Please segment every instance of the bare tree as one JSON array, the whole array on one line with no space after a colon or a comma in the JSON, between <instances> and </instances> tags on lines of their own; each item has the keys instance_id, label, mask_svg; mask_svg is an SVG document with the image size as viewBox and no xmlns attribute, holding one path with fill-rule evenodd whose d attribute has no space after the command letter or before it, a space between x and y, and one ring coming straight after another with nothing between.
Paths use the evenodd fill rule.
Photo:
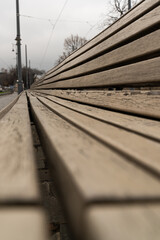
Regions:
<instances>
[{"instance_id":1,"label":"bare tree","mask_svg":"<svg viewBox=\"0 0 160 240\"><path fill-rule=\"evenodd\" d=\"M83 37L83 38L77 35L73 36L75 35L71 35L71 36L65 39L64 42L64 47L65 51L69 54L71 53L82 46L87 42L86 38Z\"/></svg>"},{"instance_id":2,"label":"bare tree","mask_svg":"<svg viewBox=\"0 0 160 240\"><path fill-rule=\"evenodd\" d=\"M14 85L16 83L17 79L17 71L16 67L11 67L7 70L8 69L1 69L0 76L0 85L5 86ZM42 70L39 70L35 68L34 69L30 68L30 78L33 79L35 75L40 74L42 74L46 71ZM24 84L25 88L26 86L26 68L24 67L22 67L22 77Z\"/></svg>"},{"instance_id":3,"label":"bare tree","mask_svg":"<svg viewBox=\"0 0 160 240\"><path fill-rule=\"evenodd\" d=\"M128 11L129 5L128 7L129 1L127 0L111 0L110 3L110 8L111 10L107 13L105 15L105 19L101 25L100 24L100 28L103 28L110 25L117 20ZM142 0L131 0L130 2L132 7L136 5L137 3L141 1Z\"/></svg>"},{"instance_id":4,"label":"bare tree","mask_svg":"<svg viewBox=\"0 0 160 240\"><path fill-rule=\"evenodd\" d=\"M71 35L71 36L66 38L64 41L64 50L61 56L60 55L57 61L56 60L56 64L57 64L61 62L66 58L74 51L83 46L87 41L88 40L84 37L80 37L79 35Z\"/></svg>"}]
</instances>

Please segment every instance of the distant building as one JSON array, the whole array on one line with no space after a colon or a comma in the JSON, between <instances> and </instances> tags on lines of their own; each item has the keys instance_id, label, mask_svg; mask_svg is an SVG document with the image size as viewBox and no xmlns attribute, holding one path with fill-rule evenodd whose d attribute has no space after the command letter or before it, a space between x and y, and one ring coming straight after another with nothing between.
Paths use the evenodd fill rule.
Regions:
<instances>
[{"instance_id":1,"label":"distant building","mask_svg":"<svg viewBox=\"0 0 160 240\"><path fill-rule=\"evenodd\" d=\"M0 72L0 85L3 86L3 82L6 78L6 72Z\"/></svg>"}]
</instances>

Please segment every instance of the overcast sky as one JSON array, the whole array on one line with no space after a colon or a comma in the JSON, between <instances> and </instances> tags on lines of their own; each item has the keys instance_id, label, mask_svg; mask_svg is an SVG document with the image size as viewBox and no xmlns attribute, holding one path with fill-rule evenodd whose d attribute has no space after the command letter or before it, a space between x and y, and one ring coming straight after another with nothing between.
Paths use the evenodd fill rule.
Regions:
<instances>
[{"instance_id":1,"label":"overcast sky","mask_svg":"<svg viewBox=\"0 0 160 240\"><path fill-rule=\"evenodd\" d=\"M63 45L64 39L72 34L77 34L83 37L87 37L87 41L100 32L97 22L98 23L102 22L102 14L107 11L109 0L38 0L19 0L21 19L20 17L21 25L22 51L22 64L25 64L24 54L25 44L27 44L28 50L28 57L31 62L31 66L40 69L48 70L53 66L59 55L61 55L63 50ZM12 52L12 44L15 44L16 30L16 0L0 0L0 7L1 11L0 18L0 69L16 65L15 52ZM53 27L63 7L64 9L53 31ZM32 17L25 17L30 16Z\"/></svg>"}]
</instances>

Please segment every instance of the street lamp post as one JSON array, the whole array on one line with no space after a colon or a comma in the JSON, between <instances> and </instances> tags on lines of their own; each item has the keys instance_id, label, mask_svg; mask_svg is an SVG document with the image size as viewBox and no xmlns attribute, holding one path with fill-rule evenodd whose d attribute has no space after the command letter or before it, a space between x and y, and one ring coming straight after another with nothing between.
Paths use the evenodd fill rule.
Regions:
<instances>
[{"instance_id":1,"label":"street lamp post","mask_svg":"<svg viewBox=\"0 0 160 240\"><path fill-rule=\"evenodd\" d=\"M27 90L29 87L28 74L28 65L27 52L27 45L25 45L25 52L26 66L26 86Z\"/></svg>"},{"instance_id":2,"label":"street lamp post","mask_svg":"<svg viewBox=\"0 0 160 240\"><path fill-rule=\"evenodd\" d=\"M128 0L128 10L132 9L131 8L131 0Z\"/></svg>"},{"instance_id":3,"label":"street lamp post","mask_svg":"<svg viewBox=\"0 0 160 240\"><path fill-rule=\"evenodd\" d=\"M20 30L20 21L19 6L19 0L16 0L16 12L17 28L17 36L15 40L17 41L17 57L18 73L18 94L20 94L23 90L22 72L21 59L21 45Z\"/></svg>"}]
</instances>

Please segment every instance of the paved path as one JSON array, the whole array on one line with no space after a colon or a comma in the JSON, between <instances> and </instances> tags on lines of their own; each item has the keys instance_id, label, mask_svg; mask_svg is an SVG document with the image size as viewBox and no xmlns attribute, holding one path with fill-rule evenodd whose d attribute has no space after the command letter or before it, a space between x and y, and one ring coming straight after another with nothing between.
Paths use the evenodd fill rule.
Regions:
<instances>
[{"instance_id":1,"label":"paved path","mask_svg":"<svg viewBox=\"0 0 160 240\"><path fill-rule=\"evenodd\" d=\"M14 94L3 95L5 96L0 96L0 110L10 103L12 101L17 97L17 93L12 93Z\"/></svg>"}]
</instances>

